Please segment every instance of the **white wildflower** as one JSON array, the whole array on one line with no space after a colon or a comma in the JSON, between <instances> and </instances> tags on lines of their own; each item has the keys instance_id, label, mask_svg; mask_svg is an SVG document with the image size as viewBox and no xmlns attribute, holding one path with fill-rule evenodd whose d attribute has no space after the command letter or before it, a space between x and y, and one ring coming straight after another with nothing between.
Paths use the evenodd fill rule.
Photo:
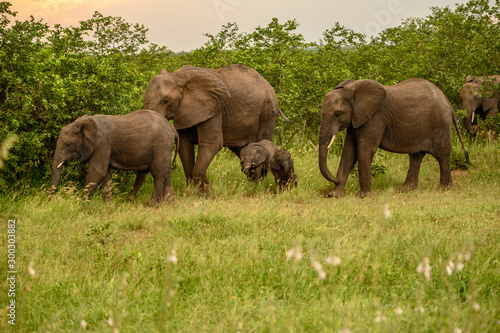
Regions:
<instances>
[{"instance_id":1,"label":"white wildflower","mask_svg":"<svg viewBox=\"0 0 500 333\"><path fill-rule=\"evenodd\" d=\"M424 257L422 262L418 264L416 271L419 273L424 275L427 281L431 280L430 279L430 273L432 268L430 265L430 261L428 257Z\"/></svg>"},{"instance_id":2,"label":"white wildflower","mask_svg":"<svg viewBox=\"0 0 500 333\"><path fill-rule=\"evenodd\" d=\"M341 264L341 259L337 256L330 256L326 258L326 263L333 266L337 266Z\"/></svg>"},{"instance_id":3,"label":"white wildflower","mask_svg":"<svg viewBox=\"0 0 500 333\"><path fill-rule=\"evenodd\" d=\"M28 268L27 269L30 276L35 277L35 273L36 273L33 267L33 263L31 260L28 265Z\"/></svg>"},{"instance_id":4,"label":"white wildflower","mask_svg":"<svg viewBox=\"0 0 500 333\"><path fill-rule=\"evenodd\" d=\"M80 322L80 326L82 329L86 329L88 325L86 321L82 319Z\"/></svg>"},{"instance_id":5,"label":"white wildflower","mask_svg":"<svg viewBox=\"0 0 500 333\"><path fill-rule=\"evenodd\" d=\"M379 323L386 320L386 318L382 312L380 311L377 312L377 317L375 319L375 323Z\"/></svg>"},{"instance_id":6,"label":"white wildflower","mask_svg":"<svg viewBox=\"0 0 500 333\"><path fill-rule=\"evenodd\" d=\"M324 280L326 277L326 273L323 269L322 264L317 261L312 261L312 265L315 271L317 272L319 279Z\"/></svg>"},{"instance_id":7,"label":"white wildflower","mask_svg":"<svg viewBox=\"0 0 500 333\"><path fill-rule=\"evenodd\" d=\"M294 259L295 261L299 261L302 259L302 255L301 248L298 246L296 246L286 252L286 256L287 260Z\"/></svg>"},{"instance_id":8,"label":"white wildflower","mask_svg":"<svg viewBox=\"0 0 500 333\"><path fill-rule=\"evenodd\" d=\"M404 313L403 312L402 308L398 306L398 307L395 308L394 311L396 315L400 316Z\"/></svg>"},{"instance_id":9,"label":"white wildflower","mask_svg":"<svg viewBox=\"0 0 500 333\"><path fill-rule=\"evenodd\" d=\"M446 270L447 274L451 276L453 272L455 266L452 260L451 259L448 263L447 267L446 265Z\"/></svg>"},{"instance_id":10,"label":"white wildflower","mask_svg":"<svg viewBox=\"0 0 500 333\"><path fill-rule=\"evenodd\" d=\"M111 326L115 325L114 324L114 321L112 317L109 317L108 321L106 322Z\"/></svg>"},{"instance_id":11,"label":"white wildflower","mask_svg":"<svg viewBox=\"0 0 500 333\"><path fill-rule=\"evenodd\" d=\"M177 264L178 260L178 258L176 256L175 251L173 251L167 255L167 262L175 264Z\"/></svg>"},{"instance_id":12,"label":"white wildflower","mask_svg":"<svg viewBox=\"0 0 500 333\"><path fill-rule=\"evenodd\" d=\"M338 333L351 333L351 331L350 330L346 328L342 328Z\"/></svg>"},{"instance_id":13,"label":"white wildflower","mask_svg":"<svg viewBox=\"0 0 500 333\"><path fill-rule=\"evenodd\" d=\"M472 304L472 308L476 311L479 311L480 310L480 306L477 302L473 302Z\"/></svg>"},{"instance_id":14,"label":"white wildflower","mask_svg":"<svg viewBox=\"0 0 500 333\"><path fill-rule=\"evenodd\" d=\"M390 218L392 215L389 209L389 205L387 203L383 205L383 214L386 219Z\"/></svg>"}]
</instances>

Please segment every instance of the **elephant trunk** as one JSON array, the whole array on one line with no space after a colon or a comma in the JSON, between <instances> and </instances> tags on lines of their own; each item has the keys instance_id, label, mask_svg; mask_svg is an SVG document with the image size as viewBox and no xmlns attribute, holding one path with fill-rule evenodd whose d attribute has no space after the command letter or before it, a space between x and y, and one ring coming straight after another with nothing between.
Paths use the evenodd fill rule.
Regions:
<instances>
[{"instance_id":1,"label":"elephant trunk","mask_svg":"<svg viewBox=\"0 0 500 333\"><path fill-rule=\"evenodd\" d=\"M53 161L52 172L52 183L50 191L50 195L53 195L55 192L61 176L62 171L62 167L65 161L65 160L62 156L62 154L59 149L56 149L56 150Z\"/></svg>"},{"instance_id":2,"label":"elephant trunk","mask_svg":"<svg viewBox=\"0 0 500 333\"><path fill-rule=\"evenodd\" d=\"M339 184L340 182L337 177L334 177L330 172L327 165L327 158L328 150L338 130L338 129L334 128L328 124L325 124L322 122L320 130L319 139L319 165L320 171L324 178L331 182L336 183L334 184Z\"/></svg>"},{"instance_id":3,"label":"elephant trunk","mask_svg":"<svg viewBox=\"0 0 500 333\"><path fill-rule=\"evenodd\" d=\"M464 118L464 124L467 131L472 134L474 132L472 126L474 122L476 106L474 105L469 105L468 104L464 105L464 107L467 112L467 116L465 117Z\"/></svg>"}]
</instances>

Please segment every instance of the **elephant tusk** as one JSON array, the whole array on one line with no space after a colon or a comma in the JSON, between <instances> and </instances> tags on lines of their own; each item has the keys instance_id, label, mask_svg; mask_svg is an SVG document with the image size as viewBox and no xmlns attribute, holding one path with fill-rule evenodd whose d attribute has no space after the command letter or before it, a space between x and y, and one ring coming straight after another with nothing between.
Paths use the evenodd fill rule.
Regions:
<instances>
[{"instance_id":1,"label":"elephant tusk","mask_svg":"<svg viewBox=\"0 0 500 333\"><path fill-rule=\"evenodd\" d=\"M60 163L59 164L57 167L57 169L61 168L64 163L64 161L63 161Z\"/></svg>"},{"instance_id":2,"label":"elephant tusk","mask_svg":"<svg viewBox=\"0 0 500 333\"><path fill-rule=\"evenodd\" d=\"M333 143L336 136L337 135L334 135L331 140L327 148L327 149L331 149L330 148Z\"/></svg>"},{"instance_id":3,"label":"elephant tusk","mask_svg":"<svg viewBox=\"0 0 500 333\"><path fill-rule=\"evenodd\" d=\"M471 122L472 124L474 121L475 116L475 112L473 110L472 115L471 119L472 117Z\"/></svg>"}]
</instances>

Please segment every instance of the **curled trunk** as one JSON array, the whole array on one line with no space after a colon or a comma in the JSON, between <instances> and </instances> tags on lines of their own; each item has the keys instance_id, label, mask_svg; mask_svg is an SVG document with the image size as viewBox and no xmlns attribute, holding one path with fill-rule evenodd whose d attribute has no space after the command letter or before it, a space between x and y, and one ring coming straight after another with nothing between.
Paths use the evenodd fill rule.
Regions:
<instances>
[{"instance_id":1,"label":"curled trunk","mask_svg":"<svg viewBox=\"0 0 500 333\"><path fill-rule=\"evenodd\" d=\"M319 140L319 165L320 171L324 178L336 184L339 184L339 180L331 174L328 168L327 163L327 153L328 155L329 144L334 136L336 135L337 131L330 126L328 126L322 123L320 131Z\"/></svg>"}]
</instances>

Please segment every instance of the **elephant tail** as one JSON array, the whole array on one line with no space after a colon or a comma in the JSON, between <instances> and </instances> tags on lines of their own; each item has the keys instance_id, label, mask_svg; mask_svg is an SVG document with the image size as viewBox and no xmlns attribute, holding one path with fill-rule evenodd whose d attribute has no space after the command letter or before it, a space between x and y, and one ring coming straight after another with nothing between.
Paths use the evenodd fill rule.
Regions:
<instances>
[{"instance_id":1,"label":"elephant tail","mask_svg":"<svg viewBox=\"0 0 500 333\"><path fill-rule=\"evenodd\" d=\"M180 138L176 131L175 140L175 151L174 156L172 162L172 168L175 164L176 158L178 154L179 148Z\"/></svg>"},{"instance_id":2,"label":"elephant tail","mask_svg":"<svg viewBox=\"0 0 500 333\"><path fill-rule=\"evenodd\" d=\"M453 112L452 110L453 122L454 125L459 139L463 150L465 155L466 161L467 164L472 165L469 158L469 155L466 149L461 136L459 129L458 122L456 118L454 110Z\"/></svg>"},{"instance_id":3,"label":"elephant tail","mask_svg":"<svg viewBox=\"0 0 500 333\"><path fill-rule=\"evenodd\" d=\"M282 117L283 117L285 121L289 123L293 123L293 121L292 121L285 116L281 109L278 108L278 112L281 116Z\"/></svg>"}]
</instances>

